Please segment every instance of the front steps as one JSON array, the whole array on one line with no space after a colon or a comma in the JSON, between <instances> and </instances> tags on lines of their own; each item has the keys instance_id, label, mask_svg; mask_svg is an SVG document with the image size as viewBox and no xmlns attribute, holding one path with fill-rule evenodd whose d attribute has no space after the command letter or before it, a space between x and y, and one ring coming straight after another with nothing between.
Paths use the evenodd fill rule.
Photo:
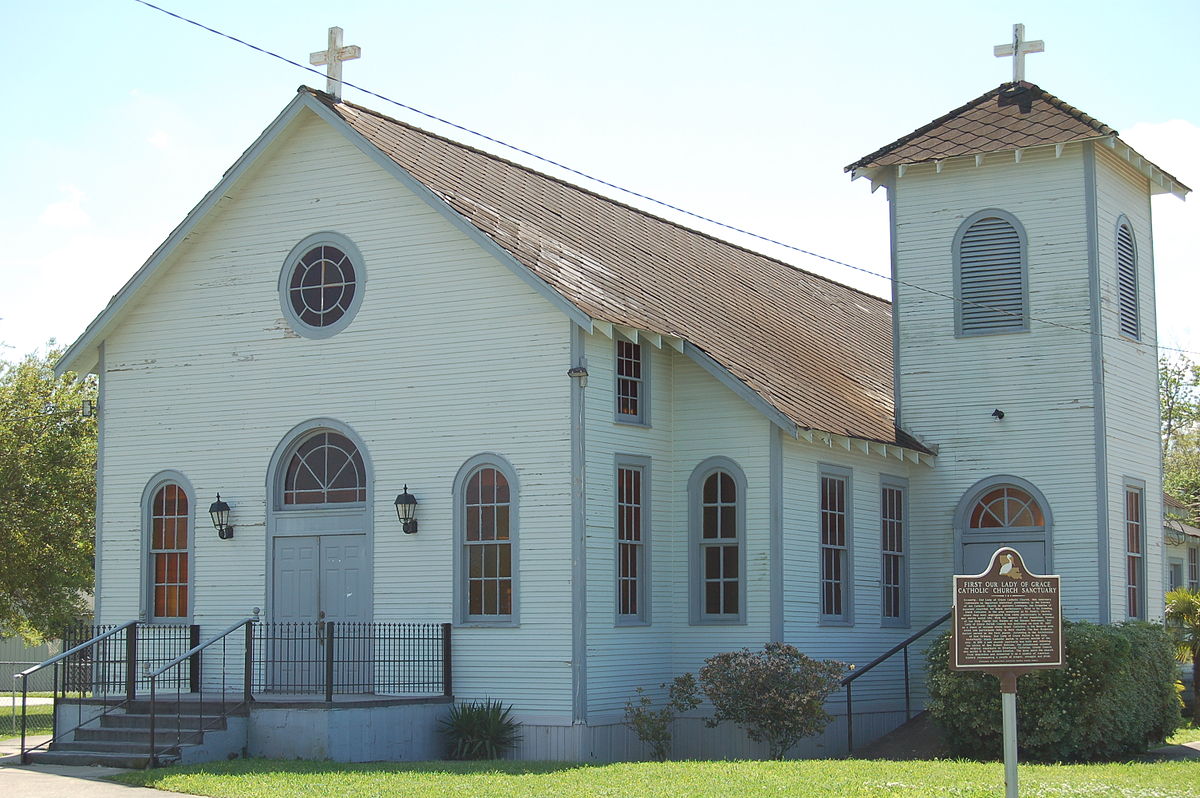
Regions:
<instances>
[{"instance_id":1,"label":"front steps","mask_svg":"<svg viewBox=\"0 0 1200 798\"><path fill-rule=\"evenodd\" d=\"M155 716L155 740L159 765L215 760L240 755L245 748L248 707L244 704L225 704L226 716L221 718L219 702L173 701L158 701ZM142 769L150 766L150 706L147 700L135 700L127 706L96 718L51 744L49 750L32 752L27 757L32 764L97 765L120 768Z\"/></svg>"}]
</instances>

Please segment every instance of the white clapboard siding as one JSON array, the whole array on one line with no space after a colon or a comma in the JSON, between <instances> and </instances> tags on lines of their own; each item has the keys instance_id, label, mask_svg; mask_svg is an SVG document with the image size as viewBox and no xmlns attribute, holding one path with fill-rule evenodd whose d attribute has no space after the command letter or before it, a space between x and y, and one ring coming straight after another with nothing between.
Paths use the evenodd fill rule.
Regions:
<instances>
[{"instance_id":1,"label":"white clapboard siding","mask_svg":"<svg viewBox=\"0 0 1200 798\"><path fill-rule=\"evenodd\" d=\"M934 617L950 605L950 584L944 569L954 556L954 510L965 492L979 480L1001 474L1026 478L1045 495L1053 518L1053 569L1064 576L1064 610L1069 617L1094 619L1098 611L1097 473L1090 326L1087 217L1082 146L1068 146L1058 159L1052 150L1026 152L1020 162L996 156L977 168L972 161L948 162L940 172L933 167L911 168L893 186L899 327L897 345L901 417L905 427L940 447L936 465L932 470L914 469L910 486L912 527L922 546L913 558L914 582L925 572L937 578L914 594L917 617ZM1028 332L955 337L953 297L953 241L960 224L973 213L995 208L1013 215L1024 228L1027 244L1028 313L1084 332L1031 320ZM1002 422L992 420L993 409L1006 413ZM932 289L942 296L913 289L910 284Z\"/></svg>"},{"instance_id":2,"label":"white clapboard siding","mask_svg":"<svg viewBox=\"0 0 1200 798\"><path fill-rule=\"evenodd\" d=\"M1149 181L1103 146L1096 146L1097 236L1101 300L1100 313L1103 332L1105 417L1107 424L1109 535L1109 571L1114 587L1123 587L1125 579L1124 487L1127 479L1144 481L1146 603L1148 618L1161 617L1163 540L1158 528L1161 515L1161 483L1159 459L1155 300ZM1122 306L1121 255L1118 244L1118 222L1129 224L1136 253L1134 285L1137 291L1138 343L1123 327ZM1113 589L1111 596L1113 620L1124 620L1128 609L1123 589Z\"/></svg>"},{"instance_id":3,"label":"white clapboard siding","mask_svg":"<svg viewBox=\"0 0 1200 798\"><path fill-rule=\"evenodd\" d=\"M570 720L570 434L569 323L566 317L323 122L306 111L175 257L106 342L102 592L97 601L100 621L119 623L143 610L140 498L148 479L165 468L182 472L195 487L194 618L207 632L266 605L268 468L272 452L296 424L324 416L348 424L363 441L373 477L370 499L374 538L374 619L449 622L452 603L451 485L460 464L479 452L498 452L514 465L519 481L519 629L455 629L455 693L462 698L489 696L513 703L524 715ZM365 260L365 291L358 315L344 331L323 341L298 337L282 319L276 283L287 252L302 238L327 229L355 241ZM405 483L419 499L419 535L401 535L392 502ZM233 506L234 539L219 541L205 511L217 491Z\"/></svg>"}]
</instances>

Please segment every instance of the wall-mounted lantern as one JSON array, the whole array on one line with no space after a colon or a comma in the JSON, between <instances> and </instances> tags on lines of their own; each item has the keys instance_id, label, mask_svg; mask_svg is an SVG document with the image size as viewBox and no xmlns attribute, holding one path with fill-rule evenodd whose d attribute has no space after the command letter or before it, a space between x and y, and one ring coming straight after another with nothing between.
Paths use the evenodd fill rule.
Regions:
<instances>
[{"instance_id":1,"label":"wall-mounted lantern","mask_svg":"<svg viewBox=\"0 0 1200 798\"><path fill-rule=\"evenodd\" d=\"M229 539L233 537L234 527L228 523L230 516L231 508L226 502L222 501L218 492L215 502L210 505L209 511L212 521L214 527L217 531L220 539Z\"/></svg>"},{"instance_id":2,"label":"wall-mounted lantern","mask_svg":"<svg viewBox=\"0 0 1200 798\"><path fill-rule=\"evenodd\" d=\"M418 501L409 491L405 483L403 492L396 497L395 504L398 519L402 526L402 531L406 534L414 534L418 532L418 523L415 517Z\"/></svg>"}]
</instances>

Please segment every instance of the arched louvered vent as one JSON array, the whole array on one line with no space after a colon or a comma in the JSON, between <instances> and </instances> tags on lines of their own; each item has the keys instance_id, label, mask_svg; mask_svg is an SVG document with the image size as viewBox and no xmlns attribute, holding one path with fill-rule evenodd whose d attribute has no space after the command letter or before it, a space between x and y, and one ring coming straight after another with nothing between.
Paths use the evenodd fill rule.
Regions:
<instances>
[{"instance_id":1,"label":"arched louvered vent","mask_svg":"<svg viewBox=\"0 0 1200 798\"><path fill-rule=\"evenodd\" d=\"M1025 273L1021 235L1011 221L997 216L984 216L971 224L961 236L957 255L959 288L959 333L967 335L1017 331L1026 329L1025 286Z\"/></svg>"},{"instance_id":2,"label":"arched louvered vent","mask_svg":"<svg viewBox=\"0 0 1200 798\"><path fill-rule=\"evenodd\" d=\"M1116 243L1117 257L1118 306L1120 330L1122 334L1135 339L1140 338L1136 259L1136 252L1132 230L1128 224L1123 223L1118 226Z\"/></svg>"}]
</instances>

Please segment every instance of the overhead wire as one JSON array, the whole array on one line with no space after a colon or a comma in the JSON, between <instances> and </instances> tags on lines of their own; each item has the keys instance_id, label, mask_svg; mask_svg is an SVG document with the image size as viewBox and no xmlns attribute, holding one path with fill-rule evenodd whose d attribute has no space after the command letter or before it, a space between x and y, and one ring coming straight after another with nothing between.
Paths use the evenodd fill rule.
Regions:
<instances>
[{"instance_id":1,"label":"overhead wire","mask_svg":"<svg viewBox=\"0 0 1200 798\"><path fill-rule=\"evenodd\" d=\"M732 232L822 261L950 301L955 304L980 308L1019 319L1028 318L1041 324L1106 339L1150 347L1149 343L1058 322L1028 314L1020 314L990 305L975 302L888 275L727 223L609 181L508 142L407 104L342 78L341 84L392 105L533 159L591 182ZM147 0L132 0L137 3L325 79L326 74L312 67L157 5ZM1158 350L1176 352L1200 357L1200 352L1156 344Z\"/></svg>"}]
</instances>

